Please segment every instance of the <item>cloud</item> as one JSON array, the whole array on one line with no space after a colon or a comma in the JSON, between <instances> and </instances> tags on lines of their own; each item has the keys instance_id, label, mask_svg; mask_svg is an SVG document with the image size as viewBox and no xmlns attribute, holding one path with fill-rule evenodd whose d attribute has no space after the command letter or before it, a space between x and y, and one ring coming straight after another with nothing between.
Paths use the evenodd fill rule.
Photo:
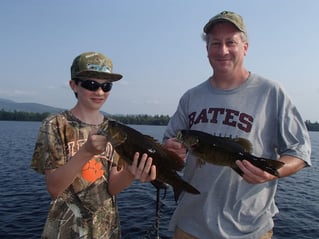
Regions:
<instances>
[{"instance_id":1,"label":"cloud","mask_svg":"<svg viewBox=\"0 0 319 239\"><path fill-rule=\"evenodd\" d=\"M118 80L120 81L114 83L118 84L122 86L126 86L130 85L129 81L121 79L122 80Z\"/></svg>"},{"instance_id":2,"label":"cloud","mask_svg":"<svg viewBox=\"0 0 319 239\"><path fill-rule=\"evenodd\" d=\"M0 95L3 96L15 97L16 96L20 97L21 96L32 96L36 95L36 92L34 91L29 91L17 89L10 89L8 90L0 89Z\"/></svg>"},{"instance_id":3,"label":"cloud","mask_svg":"<svg viewBox=\"0 0 319 239\"><path fill-rule=\"evenodd\" d=\"M48 85L47 84L46 89L61 89L61 88L65 89L69 89L69 81L66 81L61 84L57 85Z\"/></svg>"},{"instance_id":4,"label":"cloud","mask_svg":"<svg viewBox=\"0 0 319 239\"><path fill-rule=\"evenodd\" d=\"M155 105L160 105L161 103L161 101L159 100L154 100L156 99L152 100L148 100L145 102L146 104Z\"/></svg>"}]
</instances>

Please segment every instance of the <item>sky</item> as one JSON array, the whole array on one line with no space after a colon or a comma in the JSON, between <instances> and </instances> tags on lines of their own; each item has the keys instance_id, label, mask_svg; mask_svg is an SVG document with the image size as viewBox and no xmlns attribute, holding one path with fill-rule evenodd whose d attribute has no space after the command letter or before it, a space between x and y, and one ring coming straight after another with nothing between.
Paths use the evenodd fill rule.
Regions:
<instances>
[{"instance_id":1,"label":"sky","mask_svg":"<svg viewBox=\"0 0 319 239\"><path fill-rule=\"evenodd\" d=\"M319 121L319 83L318 79L319 59L319 48L317 42L319 38L318 16L319 8L319 1L315 0L222 0L82 0L70 1L62 0L0 0L0 53L0 97L18 102L26 102L39 103L66 109L72 108L75 104L76 100L69 86L70 74L70 67L74 58L82 52L91 51L98 51L112 59L114 67L112 71L123 74L123 79L115 83L109 97L102 110L111 114L128 114L171 115L175 112L179 99L186 90L208 79L213 73L208 61L205 44L201 37L204 26L211 17L224 10L235 11L243 17L248 30L249 42L248 54L245 59L245 67L250 71L280 83L292 99L305 120Z\"/></svg>"}]
</instances>

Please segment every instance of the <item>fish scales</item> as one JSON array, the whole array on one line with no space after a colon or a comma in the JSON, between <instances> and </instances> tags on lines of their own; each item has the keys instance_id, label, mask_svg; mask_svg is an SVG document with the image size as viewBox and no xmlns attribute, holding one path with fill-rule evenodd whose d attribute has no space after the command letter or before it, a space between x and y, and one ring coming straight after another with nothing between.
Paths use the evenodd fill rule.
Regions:
<instances>
[{"instance_id":1,"label":"fish scales","mask_svg":"<svg viewBox=\"0 0 319 239\"><path fill-rule=\"evenodd\" d=\"M106 136L122 159L131 165L135 152L139 152L141 155L145 152L148 156L153 158L153 164L156 165L157 175L156 180L160 182L169 184L173 187L176 201L181 191L185 191L194 194L199 194L199 191L187 182L183 180L181 176L176 172L182 170L184 167L184 161L176 154L166 149L153 138L151 136L145 135L134 129L117 121L109 120L106 125L102 125L98 133Z\"/></svg>"},{"instance_id":2,"label":"fish scales","mask_svg":"<svg viewBox=\"0 0 319 239\"><path fill-rule=\"evenodd\" d=\"M194 155L198 157L200 163L208 162L209 163L222 166L228 166L234 169L238 173L242 176L242 172L236 164L236 160L247 160L257 167L275 176L279 177L278 169L282 167L285 164L282 162L277 160L269 159L264 158L255 156L251 154L252 150L252 144L247 139L241 138L231 138L215 136L201 131L193 130L182 130L177 133L177 140L186 146L189 151Z\"/></svg>"}]
</instances>

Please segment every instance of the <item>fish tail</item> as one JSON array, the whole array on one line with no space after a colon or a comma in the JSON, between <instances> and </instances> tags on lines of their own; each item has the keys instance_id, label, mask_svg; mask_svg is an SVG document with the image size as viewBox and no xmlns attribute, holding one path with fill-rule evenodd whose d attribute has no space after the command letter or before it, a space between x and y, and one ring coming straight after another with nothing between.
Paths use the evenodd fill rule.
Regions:
<instances>
[{"instance_id":1,"label":"fish tail","mask_svg":"<svg viewBox=\"0 0 319 239\"><path fill-rule=\"evenodd\" d=\"M280 176L277 170L281 168L284 164L283 162L277 160L269 159L262 158L250 155L252 156L246 159L253 164L255 166L275 176L279 178Z\"/></svg>"}]
</instances>

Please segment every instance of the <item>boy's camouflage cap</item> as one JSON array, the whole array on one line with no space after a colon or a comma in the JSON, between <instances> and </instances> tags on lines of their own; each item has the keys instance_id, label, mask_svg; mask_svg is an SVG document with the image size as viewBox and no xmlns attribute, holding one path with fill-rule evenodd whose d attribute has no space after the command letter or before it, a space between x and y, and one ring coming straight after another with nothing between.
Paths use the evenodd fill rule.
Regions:
<instances>
[{"instance_id":1,"label":"boy's camouflage cap","mask_svg":"<svg viewBox=\"0 0 319 239\"><path fill-rule=\"evenodd\" d=\"M206 34L208 34L211 29L212 29L213 25L217 23L218 22L227 21L235 25L239 30L247 35L247 31L245 25L241 16L233 12L229 11L223 11L210 19L206 25L204 27L204 29L203 29Z\"/></svg>"},{"instance_id":2,"label":"boy's camouflage cap","mask_svg":"<svg viewBox=\"0 0 319 239\"><path fill-rule=\"evenodd\" d=\"M115 81L120 80L123 76L119 74L113 73L112 72L113 65L111 60L103 55L103 54L96 52L85 52L75 58L72 64L71 69L71 77L72 79L77 78L86 77L90 78L103 79L107 80L111 82Z\"/></svg>"}]
</instances>

